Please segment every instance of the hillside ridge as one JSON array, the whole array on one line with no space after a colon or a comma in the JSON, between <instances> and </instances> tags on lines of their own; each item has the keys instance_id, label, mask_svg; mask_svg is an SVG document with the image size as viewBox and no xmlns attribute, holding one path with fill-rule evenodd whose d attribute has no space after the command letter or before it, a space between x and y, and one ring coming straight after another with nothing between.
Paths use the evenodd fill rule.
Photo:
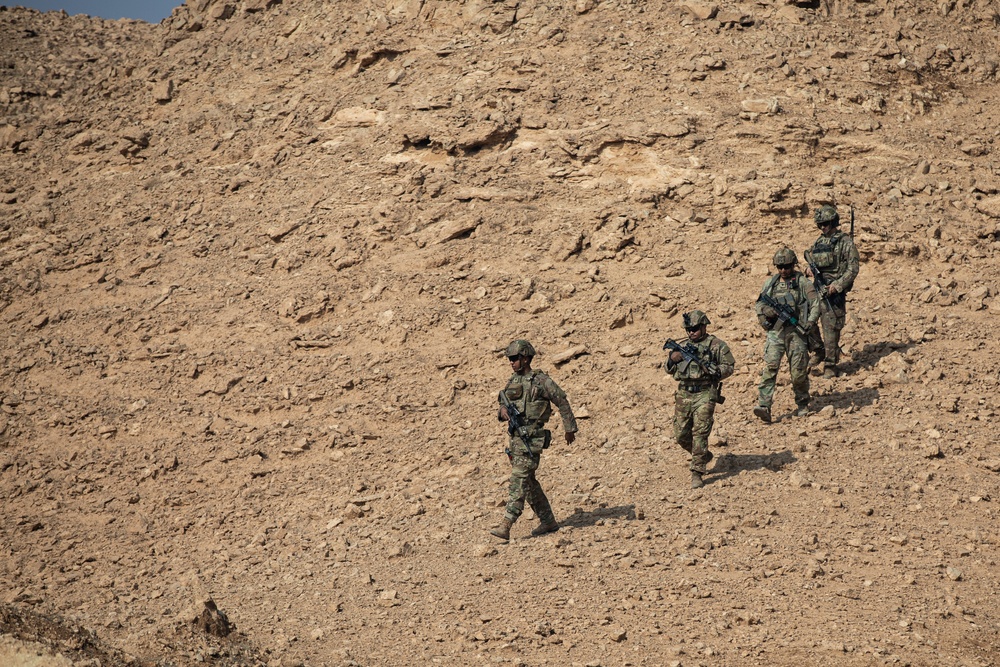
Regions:
<instances>
[{"instance_id":1,"label":"hillside ridge","mask_svg":"<svg viewBox=\"0 0 1000 667\"><path fill-rule=\"evenodd\" d=\"M1000 173L996 159L1000 6L994 1L738 2L479 0L190 0L158 25L0 6L0 314L8 330L0 355L0 622L0 633L53 646L75 664L389 665L433 662L603 665L995 664L1000 624L996 563L998 344L990 332L999 308ZM786 368L779 377L774 425L753 418L764 338L751 309L779 246L801 253L815 240L814 209L836 204L862 255L861 273L849 297L844 376L812 379L814 414L796 418ZM501 352L514 337L532 340L541 367L565 389L581 423L578 440L546 450L538 471L563 530L534 540L521 520L508 546L486 533L501 516L509 470L494 402L511 370ZM702 308L737 358L711 442L715 457L704 490L690 491L685 453L672 441L673 381L663 373L663 340L682 336L681 313Z\"/></svg>"}]
</instances>

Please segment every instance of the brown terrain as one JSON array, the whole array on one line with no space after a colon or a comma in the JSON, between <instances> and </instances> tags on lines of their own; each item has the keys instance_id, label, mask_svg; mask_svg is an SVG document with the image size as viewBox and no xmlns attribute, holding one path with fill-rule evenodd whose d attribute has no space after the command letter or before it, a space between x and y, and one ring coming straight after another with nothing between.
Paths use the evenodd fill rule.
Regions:
<instances>
[{"instance_id":1,"label":"brown terrain","mask_svg":"<svg viewBox=\"0 0 1000 667\"><path fill-rule=\"evenodd\" d=\"M91 667L170 665L368 666L373 665L1000 665L1000 443L1000 350L994 322L1000 307L1000 4L995 0L733 3L621 0L190 0L159 25L0 7L0 467L0 664ZM825 202L853 212L862 270L850 299L843 377L813 378L814 414L797 418L784 368L771 426L753 418L763 339L751 307L776 249L787 242L801 255L817 235L811 212ZM567 447L558 424L538 473L564 529L533 539L529 510L506 545L486 532L501 519L509 470L495 397L511 371L501 351L513 337L528 338L580 417L580 437ZM738 359L712 439L715 456L704 490L690 491L686 457L672 439L673 382L662 370L664 339L682 336L681 312L703 307Z\"/></svg>"}]
</instances>

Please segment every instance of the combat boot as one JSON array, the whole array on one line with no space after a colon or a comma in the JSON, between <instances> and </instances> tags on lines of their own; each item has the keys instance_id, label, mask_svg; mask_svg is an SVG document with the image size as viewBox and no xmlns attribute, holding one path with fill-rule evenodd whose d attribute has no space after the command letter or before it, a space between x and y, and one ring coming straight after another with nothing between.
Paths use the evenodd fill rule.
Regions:
<instances>
[{"instance_id":1,"label":"combat boot","mask_svg":"<svg viewBox=\"0 0 1000 667\"><path fill-rule=\"evenodd\" d=\"M559 530L559 525L553 517L551 520L542 522L535 528L531 530L531 535L536 537Z\"/></svg>"},{"instance_id":2,"label":"combat boot","mask_svg":"<svg viewBox=\"0 0 1000 667\"><path fill-rule=\"evenodd\" d=\"M490 534L505 541L509 541L510 537L510 530L514 522L505 517L501 522L500 525L490 530Z\"/></svg>"},{"instance_id":3,"label":"combat boot","mask_svg":"<svg viewBox=\"0 0 1000 667\"><path fill-rule=\"evenodd\" d=\"M809 415L809 411L808 404L800 405L795 413L797 417L804 417Z\"/></svg>"},{"instance_id":4,"label":"combat boot","mask_svg":"<svg viewBox=\"0 0 1000 667\"><path fill-rule=\"evenodd\" d=\"M703 487L704 483L702 478L702 474L696 471L691 471L691 489L698 489Z\"/></svg>"},{"instance_id":5,"label":"combat boot","mask_svg":"<svg viewBox=\"0 0 1000 667\"><path fill-rule=\"evenodd\" d=\"M835 366L832 364L826 364L823 373L823 377L827 379L831 379L837 377L837 372Z\"/></svg>"},{"instance_id":6,"label":"combat boot","mask_svg":"<svg viewBox=\"0 0 1000 667\"><path fill-rule=\"evenodd\" d=\"M766 406L756 406L753 410L754 415L761 419L765 423L771 423L771 414L770 407Z\"/></svg>"}]
</instances>

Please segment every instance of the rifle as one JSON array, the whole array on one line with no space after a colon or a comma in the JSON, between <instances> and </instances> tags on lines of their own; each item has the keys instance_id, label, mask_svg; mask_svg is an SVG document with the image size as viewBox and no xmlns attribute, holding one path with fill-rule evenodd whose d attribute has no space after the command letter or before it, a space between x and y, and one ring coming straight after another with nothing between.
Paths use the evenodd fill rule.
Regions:
<instances>
[{"instance_id":1,"label":"rifle","mask_svg":"<svg viewBox=\"0 0 1000 667\"><path fill-rule=\"evenodd\" d=\"M500 402L506 410L508 416L507 423L509 436L514 437L519 437L525 446L529 456L536 459L537 455L532 452L530 445L530 438L523 415L506 395L504 391L499 391L499 398ZM513 455L509 447L505 451L509 458ZM502 419L498 414L498 418Z\"/></svg>"},{"instance_id":2,"label":"rifle","mask_svg":"<svg viewBox=\"0 0 1000 667\"><path fill-rule=\"evenodd\" d=\"M807 262L808 266L813 277L814 286L821 297L826 306L832 311L833 307L828 295L828 285L823 278L818 268L811 262Z\"/></svg>"},{"instance_id":3,"label":"rifle","mask_svg":"<svg viewBox=\"0 0 1000 667\"><path fill-rule=\"evenodd\" d=\"M690 342L682 346L672 339L668 339L664 344L662 349L680 353L685 360L696 364L700 367L708 374L709 378L717 382L721 379L721 373L718 367L714 363L701 359L698 355L697 348ZM720 381L718 393L717 403L722 405L725 401L725 397L721 394L722 386Z\"/></svg>"},{"instance_id":4,"label":"rifle","mask_svg":"<svg viewBox=\"0 0 1000 667\"><path fill-rule=\"evenodd\" d=\"M797 316L794 315L792 309L785 304L779 302L769 295L761 293L756 301L761 302L770 307L775 311L780 320L793 326L801 335L805 336L809 335L808 329L802 326Z\"/></svg>"}]
</instances>

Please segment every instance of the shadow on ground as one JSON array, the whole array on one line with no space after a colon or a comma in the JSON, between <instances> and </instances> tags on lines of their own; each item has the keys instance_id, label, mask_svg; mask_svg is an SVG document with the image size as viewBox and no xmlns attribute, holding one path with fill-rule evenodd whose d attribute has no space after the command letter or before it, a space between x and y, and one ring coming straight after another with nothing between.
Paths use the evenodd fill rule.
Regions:
<instances>
[{"instance_id":1,"label":"shadow on ground","mask_svg":"<svg viewBox=\"0 0 1000 667\"><path fill-rule=\"evenodd\" d=\"M862 388L854 391L836 392L832 392L816 396L811 406L813 412L817 411L827 405L832 405L838 409L845 409L853 405L858 408L871 405L880 398L880 392L874 388Z\"/></svg>"},{"instance_id":2,"label":"shadow on ground","mask_svg":"<svg viewBox=\"0 0 1000 667\"><path fill-rule=\"evenodd\" d=\"M636 520L635 505L630 504L607 508L597 508L591 511L585 511L577 510L571 515L562 520L560 525L567 526L580 527L591 526L610 519L619 519Z\"/></svg>"},{"instance_id":3,"label":"shadow on ground","mask_svg":"<svg viewBox=\"0 0 1000 667\"><path fill-rule=\"evenodd\" d=\"M743 471L754 471L764 469L773 472L778 472L788 465L797 461L790 450L766 454L735 454L727 453L717 458L715 465L708 473L705 478L705 483L710 484L737 475Z\"/></svg>"},{"instance_id":4,"label":"shadow on ground","mask_svg":"<svg viewBox=\"0 0 1000 667\"><path fill-rule=\"evenodd\" d=\"M902 343L883 341L878 343L865 345L863 349L852 353L850 362L842 362L838 367L845 373L850 374L862 369L870 370L876 366L880 360L897 351L905 355L909 349L919 344L918 342Z\"/></svg>"},{"instance_id":5,"label":"shadow on ground","mask_svg":"<svg viewBox=\"0 0 1000 667\"><path fill-rule=\"evenodd\" d=\"M880 398L880 392L874 388L862 388L856 390L840 392L832 392L820 394L814 394L810 406L810 412L806 419L826 406L831 405L839 411L851 407L860 408L871 405ZM795 415L795 408L786 412L772 417L772 424L782 423L791 419L803 419Z\"/></svg>"}]
</instances>

